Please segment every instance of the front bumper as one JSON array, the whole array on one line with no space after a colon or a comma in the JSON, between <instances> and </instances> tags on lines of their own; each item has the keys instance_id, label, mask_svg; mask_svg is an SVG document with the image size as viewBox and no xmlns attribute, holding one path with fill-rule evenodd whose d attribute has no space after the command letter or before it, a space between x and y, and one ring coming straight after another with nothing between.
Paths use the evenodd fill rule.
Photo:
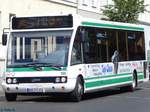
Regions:
<instances>
[{"instance_id":1,"label":"front bumper","mask_svg":"<svg viewBox=\"0 0 150 112\"><path fill-rule=\"evenodd\" d=\"M22 93L68 93L74 90L76 83L76 79L68 79L67 83L30 83L26 84L28 83L14 84L7 84L6 81L3 81L2 83L2 87L5 92L10 93L19 93L17 94Z\"/></svg>"}]
</instances>

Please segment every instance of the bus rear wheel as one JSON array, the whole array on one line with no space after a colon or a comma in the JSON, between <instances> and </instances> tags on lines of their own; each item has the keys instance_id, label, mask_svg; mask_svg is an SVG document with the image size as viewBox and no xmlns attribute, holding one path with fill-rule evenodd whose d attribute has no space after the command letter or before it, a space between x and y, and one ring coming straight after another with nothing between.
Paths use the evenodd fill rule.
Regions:
<instances>
[{"instance_id":1,"label":"bus rear wheel","mask_svg":"<svg viewBox=\"0 0 150 112\"><path fill-rule=\"evenodd\" d=\"M131 92L135 91L138 85L137 74L134 72L132 75L132 83L130 85L126 86L120 88L120 90L124 92L125 91L131 91Z\"/></svg>"},{"instance_id":2,"label":"bus rear wheel","mask_svg":"<svg viewBox=\"0 0 150 112\"><path fill-rule=\"evenodd\" d=\"M130 91L135 91L138 85L137 73L136 75L135 71L133 74L132 83L130 87L129 88Z\"/></svg>"},{"instance_id":3,"label":"bus rear wheel","mask_svg":"<svg viewBox=\"0 0 150 112\"><path fill-rule=\"evenodd\" d=\"M5 93L5 97L7 101L16 101L17 97L17 94L13 93Z\"/></svg>"},{"instance_id":4,"label":"bus rear wheel","mask_svg":"<svg viewBox=\"0 0 150 112\"><path fill-rule=\"evenodd\" d=\"M76 83L75 89L71 92L71 97L73 101L78 102L81 100L84 93L84 88L83 83L80 77L78 77Z\"/></svg>"}]
</instances>

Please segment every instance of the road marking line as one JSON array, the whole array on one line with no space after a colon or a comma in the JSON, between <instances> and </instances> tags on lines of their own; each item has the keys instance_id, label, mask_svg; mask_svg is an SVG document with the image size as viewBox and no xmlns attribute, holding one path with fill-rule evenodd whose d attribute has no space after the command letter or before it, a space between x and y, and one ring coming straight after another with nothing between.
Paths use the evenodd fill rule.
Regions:
<instances>
[{"instance_id":1,"label":"road marking line","mask_svg":"<svg viewBox=\"0 0 150 112\"><path fill-rule=\"evenodd\" d=\"M114 97L118 98L116 97L120 98L133 99L144 102L145 101L146 101L150 102L150 98L148 97L142 98L144 97L134 97L130 96L132 97L128 96L112 96L112 98L116 98Z\"/></svg>"},{"instance_id":2,"label":"road marking line","mask_svg":"<svg viewBox=\"0 0 150 112\"><path fill-rule=\"evenodd\" d=\"M150 90L150 88L148 87L143 87L140 89L149 90Z\"/></svg>"}]
</instances>

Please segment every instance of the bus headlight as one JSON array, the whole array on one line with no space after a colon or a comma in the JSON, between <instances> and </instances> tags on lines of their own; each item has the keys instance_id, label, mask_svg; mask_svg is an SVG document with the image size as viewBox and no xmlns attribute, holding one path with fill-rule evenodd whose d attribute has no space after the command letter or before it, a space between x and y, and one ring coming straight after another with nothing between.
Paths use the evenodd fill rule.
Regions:
<instances>
[{"instance_id":1,"label":"bus headlight","mask_svg":"<svg viewBox=\"0 0 150 112\"><path fill-rule=\"evenodd\" d=\"M62 84L63 83L67 81L66 77L62 77L61 80Z\"/></svg>"},{"instance_id":2,"label":"bus headlight","mask_svg":"<svg viewBox=\"0 0 150 112\"><path fill-rule=\"evenodd\" d=\"M17 83L17 79L15 77L12 82L14 83L12 84L16 84Z\"/></svg>"},{"instance_id":3,"label":"bus headlight","mask_svg":"<svg viewBox=\"0 0 150 112\"><path fill-rule=\"evenodd\" d=\"M11 84L12 83L12 79L10 78L9 78L6 80L8 84Z\"/></svg>"},{"instance_id":4,"label":"bus headlight","mask_svg":"<svg viewBox=\"0 0 150 112\"><path fill-rule=\"evenodd\" d=\"M55 79L55 83L66 83L67 81L67 77L56 77Z\"/></svg>"},{"instance_id":5,"label":"bus headlight","mask_svg":"<svg viewBox=\"0 0 150 112\"><path fill-rule=\"evenodd\" d=\"M61 81L59 77L58 76L55 80L56 83L60 83L60 81Z\"/></svg>"},{"instance_id":6,"label":"bus headlight","mask_svg":"<svg viewBox=\"0 0 150 112\"><path fill-rule=\"evenodd\" d=\"M17 78L12 78L8 77L7 79L6 77L6 83L9 84L17 84L18 83Z\"/></svg>"}]
</instances>

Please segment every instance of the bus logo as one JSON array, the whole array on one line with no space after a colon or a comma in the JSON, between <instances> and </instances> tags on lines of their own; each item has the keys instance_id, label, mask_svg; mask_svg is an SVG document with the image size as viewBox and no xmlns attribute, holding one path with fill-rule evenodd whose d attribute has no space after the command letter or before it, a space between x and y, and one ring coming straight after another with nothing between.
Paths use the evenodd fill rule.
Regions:
<instances>
[{"instance_id":1,"label":"bus logo","mask_svg":"<svg viewBox=\"0 0 150 112\"><path fill-rule=\"evenodd\" d=\"M42 80L39 78L35 78L31 80L32 83L39 82Z\"/></svg>"}]
</instances>

